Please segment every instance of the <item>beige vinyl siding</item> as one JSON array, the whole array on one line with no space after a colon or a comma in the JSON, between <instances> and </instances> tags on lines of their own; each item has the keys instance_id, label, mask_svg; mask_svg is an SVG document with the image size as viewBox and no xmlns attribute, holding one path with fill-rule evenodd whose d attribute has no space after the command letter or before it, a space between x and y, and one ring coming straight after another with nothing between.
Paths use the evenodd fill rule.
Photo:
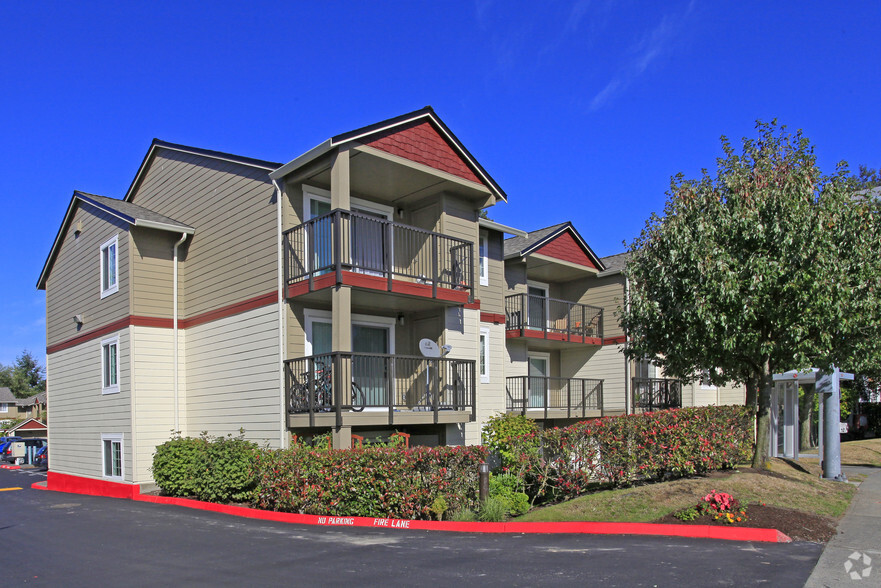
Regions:
<instances>
[{"instance_id":1,"label":"beige vinyl siding","mask_svg":"<svg viewBox=\"0 0 881 588\"><path fill-rule=\"evenodd\" d=\"M729 385L717 387L709 386L701 386L698 380L683 385L682 396L682 406L734 405L743 405L745 402L745 388L741 386Z\"/></svg>"},{"instance_id":2,"label":"beige vinyl siding","mask_svg":"<svg viewBox=\"0 0 881 588\"><path fill-rule=\"evenodd\" d=\"M447 357L452 359L475 360L475 372L479 369L476 364L479 352L479 328L481 324L479 320L479 311L474 309L466 309L462 307L447 308L444 323L443 341L440 343L451 345L452 349ZM479 443L479 423L466 423L465 428L465 444L472 444ZM475 373L475 379L479 383L479 374Z\"/></svg>"},{"instance_id":3,"label":"beige vinyl siding","mask_svg":"<svg viewBox=\"0 0 881 588\"><path fill-rule=\"evenodd\" d=\"M170 439L174 425L173 331L168 329L141 327L131 327L131 348L137 359L132 366L134 377L133 396L133 412L135 421L132 470L135 481L140 483L152 481L150 469L156 447Z\"/></svg>"},{"instance_id":4,"label":"beige vinyl siding","mask_svg":"<svg viewBox=\"0 0 881 588\"><path fill-rule=\"evenodd\" d=\"M444 194L439 233L467 241L472 243L473 275L473 284L479 284L479 269L477 261L478 249L478 235L477 214L474 204L450 194Z\"/></svg>"},{"instance_id":5,"label":"beige vinyl siding","mask_svg":"<svg viewBox=\"0 0 881 588\"><path fill-rule=\"evenodd\" d=\"M187 432L193 436L205 431L213 435L238 434L241 427L247 438L259 443L268 442L273 447L279 447L280 424L284 418L279 391L278 320L276 304L264 307L187 329L186 338L186 392Z\"/></svg>"},{"instance_id":6,"label":"beige vinyl siding","mask_svg":"<svg viewBox=\"0 0 881 588\"><path fill-rule=\"evenodd\" d=\"M609 345L599 348L586 348L568 349L561 352L561 368L563 377L574 378L590 378L603 380L603 409L607 412L623 412L625 408L625 359L623 353L623 345Z\"/></svg>"},{"instance_id":7,"label":"beige vinyl siding","mask_svg":"<svg viewBox=\"0 0 881 588\"><path fill-rule=\"evenodd\" d=\"M132 202L194 227L195 233L181 249L184 271L182 305L182 318L187 318L271 292L277 288L277 214L274 189L269 180L267 171L247 166L159 148L155 157L146 169Z\"/></svg>"},{"instance_id":8,"label":"beige vinyl siding","mask_svg":"<svg viewBox=\"0 0 881 588\"><path fill-rule=\"evenodd\" d=\"M505 274L506 290L505 295L523 294L527 293L527 272L526 263L515 261L507 261L504 270Z\"/></svg>"},{"instance_id":9,"label":"beige vinyl siding","mask_svg":"<svg viewBox=\"0 0 881 588\"><path fill-rule=\"evenodd\" d=\"M127 224L87 203L80 202L62 242L46 284L47 326L47 347L103 326L129 315L129 240ZM118 291L101 299L101 245L118 235L117 257L118 261ZM84 319L84 324L79 331L72 317L82 314ZM81 222L82 230L78 237L74 234Z\"/></svg>"},{"instance_id":10,"label":"beige vinyl siding","mask_svg":"<svg viewBox=\"0 0 881 588\"><path fill-rule=\"evenodd\" d=\"M482 383L479 372L479 355L475 356L476 363L477 399L477 416L476 427L466 426L465 444L480 444L480 432L485 422L491 417L506 412L505 367L507 356L505 345L505 334L504 325L481 323L479 327L489 329L489 335L488 339L489 349L488 365L489 377L489 383Z\"/></svg>"},{"instance_id":11,"label":"beige vinyl siding","mask_svg":"<svg viewBox=\"0 0 881 588\"><path fill-rule=\"evenodd\" d=\"M603 333L605 338L622 336L624 333L617 317L617 308L624 305L624 276L617 275L600 278L589 278L575 281L567 285L562 292L564 299L576 301L582 304L603 308Z\"/></svg>"},{"instance_id":12,"label":"beige vinyl siding","mask_svg":"<svg viewBox=\"0 0 881 588\"><path fill-rule=\"evenodd\" d=\"M168 318L173 318L173 246L180 238L182 234L133 227L131 231L131 283L132 315ZM183 271L179 262L179 281L183 280Z\"/></svg>"},{"instance_id":13,"label":"beige vinyl siding","mask_svg":"<svg viewBox=\"0 0 881 588\"><path fill-rule=\"evenodd\" d=\"M101 434L122 433L124 449L124 481L133 482L132 463L131 411L130 334L127 329L48 355L47 368L49 383L47 404L52 407L49 438L52 449L51 471L67 474L99 479L103 477ZM119 337L118 358L120 391L116 394L102 394L102 370L101 355L102 341L113 338L117 333Z\"/></svg>"},{"instance_id":14,"label":"beige vinyl siding","mask_svg":"<svg viewBox=\"0 0 881 588\"><path fill-rule=\"evenodd\" d=\"M479 244L475 246L475 266L477 267L478 279L476 283L476 291L475 298L480 299L481 311L501 314L505 313L504 298L508 291L505 282L503 255L503 234L496 231L487 230L488 242L488 284L484 286L480 285L479 276Z\"/></svg>"}]
</instances>

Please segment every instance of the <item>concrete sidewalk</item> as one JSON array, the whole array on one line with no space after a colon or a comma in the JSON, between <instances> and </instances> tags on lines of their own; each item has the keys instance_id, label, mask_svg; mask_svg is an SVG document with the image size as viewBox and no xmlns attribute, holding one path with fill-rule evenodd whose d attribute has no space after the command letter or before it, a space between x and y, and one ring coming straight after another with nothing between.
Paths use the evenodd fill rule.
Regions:
<instances>
[{"instance_id":1,"label":"concrete sidewalk","mask_svg":"<svg viewBox=\"0 0 881 588\"><path fill-rule=\"evenodd\" d=\"M858 491L845 515L837 527L838 533L826 546L805 586L809 588L852 586L881 586L881 468L844 466L842 469L849 480L859 479L860 474L867 477L859 484Z\"/></svg>"}]
</instances>

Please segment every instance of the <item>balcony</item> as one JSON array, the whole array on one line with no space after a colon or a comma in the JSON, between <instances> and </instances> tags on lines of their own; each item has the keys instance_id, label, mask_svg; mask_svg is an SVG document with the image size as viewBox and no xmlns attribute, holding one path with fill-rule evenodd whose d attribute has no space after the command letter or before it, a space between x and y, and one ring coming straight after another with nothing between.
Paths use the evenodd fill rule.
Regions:
<instances>
[{"instance_id":1,"label":"balcony","mask_svg":"<svg viewBox=\"0 0 881 588\"><path fill-rule=\"evenodd\" d=\"M461 423L473 421L475 417L475 361L444 358L432 359L416 356L357 353L332 353L284 361L288 423L290 428L366 425L387 425Z\"/></svg>"},{"instance_id":2,"label":"balcony","mask_svg":"<svg viewBox=\"0 0 881 588\"><path fill-rule=\"evenodd\" d=\"M362 213L337 209L284 232L284 272L287 298L302 296L344 284L370 291L388 292L404 297L431 299L453 305L461 305L473 301L474 281L473 243L464 240ZM374 301L374 306L386 306L390 303L387 296Z\"/></svg>"},{"instance_id":3,"label":"balcony","mask_svg":"<svg viewBox=\"0 0 881 588\"><path fill-rule=\"evenodd\" d=\"M505 297L506 319L506 334L508 338L521 337L548 342L544 346L557 347L574 344L602 345L603 333L603 309L573 302L526 294L516 294Z\"/></svg>"},{"instance_id":4,"label":"balcony","mask_svg":"<svg viewBox=\"0 0 881 588\"><path fill-rule=\"evenodd\" d=\"M681 400L682 382L674 379L648 378L634 378L632 380L632 390L634 411L647 412L681 407Z\"/></svg>"},{"instance_id":5,"label":"balcony","mask_svg":"<svg viewBox=\"0 0 881 588\"><path fill-rule=\"evenodd\" d=\"M602 416L603 398L603 380L594 379L524 376L506 377L507 404L506 408L508 412L513 412L536 418L589 418Z\"/></svg>"}]
</instances>

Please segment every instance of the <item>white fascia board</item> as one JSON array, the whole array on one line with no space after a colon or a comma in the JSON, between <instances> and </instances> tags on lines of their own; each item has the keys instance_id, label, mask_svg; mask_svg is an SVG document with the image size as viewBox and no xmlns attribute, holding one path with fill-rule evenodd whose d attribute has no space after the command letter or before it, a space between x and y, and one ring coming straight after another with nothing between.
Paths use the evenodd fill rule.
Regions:
<instances>
[{"instance_id":1,"label":"white fascia board","mask_svg":"<svg viewBox=\"0 0 881 588\"><path fill-rule=\"evenodd\" d=\"M295 170L325 154L333 148L332 141L329 139L287 163L269 174L270 179L277 180L282 178Z\"/></svg>"},{"instance_id":2,"label":"white fascia board","mask_svg":"<svg viewBox=\"0 0 881 588\"><path fill-rule=\"evenodd\" d=\"M190 227L170 224L142 219L138 219L132 224L135 226L160 230L178 233L185 233L189 235L194 234L195 230Z\"/></svg>"},{"instance_id":3,"label":"white fascia board","mask_svg":"<svg viewBox=\"0 0 881 588\"><path fill-rule=\"evenodd\" d=\"M527 232L489 220L490 219L479 218L478 221L479 226L490 229L525 238L529 235Z\"/></svg>"}]
</instances>

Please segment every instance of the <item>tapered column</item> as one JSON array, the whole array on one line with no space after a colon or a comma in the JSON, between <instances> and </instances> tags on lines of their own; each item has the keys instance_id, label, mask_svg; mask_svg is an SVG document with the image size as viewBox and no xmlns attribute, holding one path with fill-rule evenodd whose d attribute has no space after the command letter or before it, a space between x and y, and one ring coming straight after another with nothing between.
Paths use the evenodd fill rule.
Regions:
<instances>
[{"instance_id":1,"label":"tapered column","mask_svg":"<svg viewBox=\"0 0 881 588\"><path fill-rule=\"evenodd\" d=\"M350 210L350 158L348 150L340 150L335 156L331 168L331 209L337 209Z\"/></svg>"}]
</instances>

